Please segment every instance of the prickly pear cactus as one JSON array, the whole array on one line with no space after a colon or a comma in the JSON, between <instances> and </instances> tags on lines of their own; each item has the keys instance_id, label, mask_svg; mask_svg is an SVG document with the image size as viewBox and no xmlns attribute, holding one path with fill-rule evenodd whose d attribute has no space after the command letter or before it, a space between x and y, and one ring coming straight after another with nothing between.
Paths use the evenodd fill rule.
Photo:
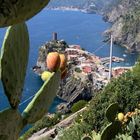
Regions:
<instances>
[{"instance_id":1,"label":"prickly pear cactus","mask_svg":"<svg viewBox=\"0 0 140 140\"><path fill-rule=\"evenodd\" d=\"M0 140L17 140L19 136L19 134L21 130L23 127L23 123L22 118L20 114L17 110L11 109L7 109L1 112L0 113Z\"/></svg>"},{"instance_id":2,"label":"prickly pear cactus","mask_svg":"<svg viewBox=\"0 0 140 140\"><path fill-rule=\"evenodd\" d=\"M89 136L85 136L80 140L91 140L93 139Z\"/></svg>"},{"instance_id":3,"label":"prickly pear cactus","mask_svg":"<svg viewBox=\"0 0 140 140\"><path fill-rule=\"evenodd\" d=\"M50 76L39 91L38 91L33 99L29 104L23 113L23 117L18 111L18 107L22 93L28 60L29 50L29 37L27 27L24 22L39 12L43 8L44 8L50 0L0 0L0 27L6 27L4 26L14 25L7 29L7 31L3 43L0 60L0 72L1 78L5 93L9 101L11 108L5 110L0 112L0 140L17 140L23 127L25 127L27 123L33 123L39 119L47 112L50 105L53 99L56 95L57 90L59 86L60 78L60 72L58 71Z\"/></svg>"},{"instance_id":4,"label":"prickly pear cactus","mask_svg":"<svg viewBox=\"0 0 140 140\"><path fill-rule=\"evenodd\" d=\"M4 88L5 93L7 97L12 108L0 112L0 140L17 140L22 129L28 123L33 123L41 118L47 112L50 105L56 95L57 90L59 86L60 78L61 80L61 75L59 71L56 72L51 75L50 76L39 91L38 91L33 99L29 104L23 113L23 117L18 111L17 108L19 104L22 91L24 84L24 82L26 71L28 59L29 47L29 42L28 31L25 23L21 23L10 27L7 30L3 44L2 50L1 53L1 77Z\"/></svg>"},{"instance_id":5,"label":"prickly pear cactus","mask_svg":"<svg viewBox=\"0 0 140 140\"><path fill-rule=\"evenodd\" d=\"M101 135L97 133L93 130L92 133L92 137L93 139L91 140L101 140Z\"/></svg>"},{"instance_id":6,"label":"prickly pear cactus","mask_svg":"<svg viewBox=\"0 0 140 140\"><path fill-rule=\"evenodd\" d=\"M106 112L106 116L109 122L111 122L115 121L116 115L119 109L119 107L118 103L114 103L112 104L107 108Z\"/></svg>"},{"instance_id":7,"label":"prickly pear cactus","mask_svg":"<svg viewBox=\"0 0 140 140\"><path fill-rule=\"evenodd\" d=\"M48 110L51 103L56 95L57 90L59 86L60 78L60 73L58 70L58 72L51 74L53 75L49 77L47 81L46 81L42 87L38 92L30 103L25 110L24 109L23 116L24 120L27 120L28 123L33 123L40 119L42 118L40 117L44 117L43 116Z\"/></svg>"},{"instance_id":8,"label":"prickly pear cactus","mask_svg":"<svg viewBox=\"0 0 140 140\"><path fill-rule=\"evenodd\" d=\"M3 27L19 23L27 20L38 13L39 12L48 4L49 0L0 0L0 27Z\"/></svg>"},{"instance_id":9,"label":"prickly pear cactus","mask_svg":"<svg viewBox=\"0 0 140 140\"><path fill-rule=\"evenodd\" d=\"M12 108L17 108L20 101L20 99L22 92L24 82L26 71L28 59L29 47L29 40L28 31L25 23L22 23L9 27L7 30L4 40L1 52L1 77L5 92L5 93L7 96L9 101Z\"/></svg>"},{"instance_id":10,"label":"prickly pear cactus","mask_svg":"<svg viewBox=\"0 0 140 140\"><path fill-rule=\"evenodd\" d=\"M115 137L119 132L121 127L121 123L118 121L114 121L116 122L111 123L105 128L101 134L101 140L110 140L114 138L115 138Z\"/></svg>"}]
</instances>

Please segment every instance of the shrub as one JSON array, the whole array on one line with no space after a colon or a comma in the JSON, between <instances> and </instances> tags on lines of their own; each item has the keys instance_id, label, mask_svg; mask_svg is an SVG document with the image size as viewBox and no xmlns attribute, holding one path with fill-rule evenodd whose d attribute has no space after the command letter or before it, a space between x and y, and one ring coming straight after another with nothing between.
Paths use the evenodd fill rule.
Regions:
<instances>
[{"instance_id":1,"label":"shrub","mask_svg":"<svg viewBox=\"0 0 140 140\"><path fill-rule=\"evenodd\" d=\"M139 81L136 76L134 76L132 72L128 72L126 73L117 79L113 79L104 89L104 90L97 94L95 96L92 100L89 106L88 112L84 113L86 112L83 113L83 118L85 121L86 122L91 125L94 124L93 129L97 130L98 131L101 129L103 129L107 123L107 120L105 116L105 111L106 109L109 105L110 104L114 102L118 102L121 109L120 111L122 111L126 112L131 111L136 107L140 100L140 86Z\"/></svg>"},{"instance_id":2,"label":"shrub","mask_svg":"<svg viewBox=\"0 0 140 140\"><path fill-rule=\"evenodd\" d=\"M83 100L81 100L79 101L72 106L71 109L72 113L74 113L83 108L87 103L87 101Z\"/></svg>"},{"instance_id":3,"label":"shrub","mask_svg":"<svg viewBox=\"0 0 140 140\"><path fill-rule=\"evenodd\" d=\"M133 111L139 103L140 101L140 78L133 72L129 71L121 76L117 79L113 79L101 92L95 94L95 95L91 101L90 102L86 110L80 115L79 114L75 121L80 125L84 123L84 124L88 124L84 126L87 131L90 129L87 128L91 128L90 131L87 133L89 133L93 130L95 130L97 132L101 132L105 127L108 123L107 119L105 115L105 111L110 104L116 102L118 102L120 107L120 110L118 111L122 112L127 113L125 112ZM69 134L70 137L74 137L73 135L77 136L76 137L75 140L80 140L80 138L82 135L81 131L77 133L78 136L75 135L73 131L74 130L76 126L74 126L69 130L68 128L66 134L70 133ZM63 140L65 138L61 137L59 140ZM64 133L64 137L66 136Z\"/></svg>"},{"instance_id":4,"label":"shrub","mask_svg":"<svg viewBox=\"0 0 140 140\"><path fill-rule=\"evenodd\" d=\"M81 73L83 71L79 68L75 68L75 70L77 73Z\"/></svg>"},{"instance_id":5,"label":"shrub","mask_svg":"<svg viewBox=\"0 0 140 140\"><path fill-rule=\"evenodd\" d=\"M81 140L81 138L82 138L84 134L88 133L91 129L91 128L88 124L84 123L79 124L77 123L76 123L73 125L68 129L66 129L61 132L63 135L59 134L61 135L58 134L58 139L61 140Z\"/></svg>"}]
</instances>

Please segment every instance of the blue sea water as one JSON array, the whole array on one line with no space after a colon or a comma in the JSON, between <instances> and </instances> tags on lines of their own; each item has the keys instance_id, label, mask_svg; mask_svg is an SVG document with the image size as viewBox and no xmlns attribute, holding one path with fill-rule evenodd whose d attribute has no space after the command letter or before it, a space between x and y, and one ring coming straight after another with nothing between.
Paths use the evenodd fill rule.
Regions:
<instances>
[{"instance_id":1,"label":"blue sea water","mask_svg":"<svg viewBox=\"0 0 140 140\"><path fill-rule=\"evenodd\" d=\"M52 32L57 32L58 34L58 39L63 39L69 44L78 44L82 47L89 51L93 53L98 48L103 45L102 49L98 50L100 51L95 52L95 54L101 57L109 56L109 44L102 43L103 39L104 41L103 32L112 25L103 21L102 16L95 14L86 14L79 11L64 11L56 10L58 11L44 9L44 10L27 22L30 36L30 47L31 45L30 52L29 61L25 83L23 94L21 102L22 103L19 108L21 112L27 106L30 101L23 103L24 101L36 93L39 89L43 83L40 78L40 77L33 73L32 68L36 63L38 55L38 50L41 45L50 40L51 40L52 36ZM129 66L134 65L135 62L137 58L137 54L126 54L125 60L126 61L119 64L120 65L125 66ZM7 99L4 94L3 92L2 83L0 86L0 110L1 110L9 106L8 103ZM119 46L113 46L113 55L121 57L123 57L125 53L125 48L123 48ZM64 101L57 99L59 98L55 98L54 102L51 106L49 111L54 113L55 109L55 106L61 102L63 102ZM2 41L5 33L6 28L0 28L0 46L2 45Z\"/></svg>"}]
</instances>

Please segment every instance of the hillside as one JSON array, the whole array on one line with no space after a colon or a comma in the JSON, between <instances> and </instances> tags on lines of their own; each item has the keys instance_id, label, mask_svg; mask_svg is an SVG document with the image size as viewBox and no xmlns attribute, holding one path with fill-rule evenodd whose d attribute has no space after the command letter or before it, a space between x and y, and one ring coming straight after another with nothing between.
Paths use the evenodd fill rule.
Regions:
<instances>
[{"instance_id":1,"label":"hillside","mask_svg":"<svg viewBox=\"0 0 140 140\"><path fill-rule=\"evenodd\" d=\"M138 0L132 0L134 1L128 0L120 0L118 4L116 6L112 8L111 12L106 13L106 17L108 21L113 23L113 27L106 32L108 33L112 32L114 38L114 42L123 46L127 48L130 52L137 51L139 52L140 50L140 1Z\"/></svg>"},{"instance_id":2,"label":"hillside","mask_svg":"<svg viewBox=\"0 0 140 140\"><path fill-rule=\"evenodd\" d=\"M117 4L118 2L118 0L114 1L115 0L110 0L106 1L102 0L82 0L78 1L72 0L51 0L48 6L49 8L56 7L73 7L81 9L89 8L91 4L92 6L93 4L95 5L97 10L96 12L107 11L109 11L112 6Z\"/></svg>"},{"instance_id":3,"label":"hillside","mask_svg":"<svg viewBox=\"0 0 140 140\"><path fill-rule=\"evenodd\" d=\"M46 116L41 120L28 132L19 140L24 140L33 133L37 132L33 137L33 139L40 140L44 139L45 140L87 140L83 137L87 136L91 136L96 140L139 140L140 136L140 110L137 109L140 108L140 89L139 91L140 83L140 63L139 61L132 71L129 71L116 79L112 79L110 83L101 91L97 92L94 97L86 106L86 108L83 108L82 111L80 109L80 114L75 113L73 118L73 115L69 114L71 116L64 120L60 119L57 114L53 117L48 117ZM126 115L121 118L117 117L119 113ZM45 128L39 131L42 126ZM67 113L64 118L68 116ZM52 129L49 129L50 125ZM70 121L66 120L70 119ZM93 139L88 139L89 140Z\"/></svg>"},{"instance_id":4,"label":"hillside","mask_svg":"<svg viewBox=\"0 0 140 140\"><path fill-rule=\"evenodd\" d=\"M96 12L97 12L103 15L107 21L113 23L112 28L106 31L107 35L109 35L111 31L112 32L114 39L114 43L118 44L127 48L129 52L138 51L139 53L140 49L140 5L140 1L138 0L115 0L117 1L111 0L106 1L104 0L82 0L78 1L72 0L51 0L50 4L48 6L49 8L58 7L72 7L82 9L86 9L90 7L90 5L94 4L96 8Z\"/></svg>"}]
</instances>

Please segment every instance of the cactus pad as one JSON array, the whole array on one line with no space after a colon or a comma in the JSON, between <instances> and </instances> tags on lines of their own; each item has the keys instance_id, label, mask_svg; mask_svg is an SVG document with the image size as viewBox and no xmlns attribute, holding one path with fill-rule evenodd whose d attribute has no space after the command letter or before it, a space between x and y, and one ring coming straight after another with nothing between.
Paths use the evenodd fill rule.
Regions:
<instances>
[{"instance_id":1,"label":"cactus pad","mask_svg":"<svg viewBox=\"0 0 140 140\"><path fill-rule=\"evenodd\" d=\"M0 0L0 27L3 27L15 24L20 23L27 20L28 19L29 19L33 16L37 14L39 12L48 4L49 0Z\"/></svg>"},{"instance_id":2,"label":"cactus pad","mask_svg":"<svg viewBox=\"0 0 140 140\"><path fill-rule=\"evenodd\" d=\"M19 136L19 134L20 132L23 127L22 122L22 118L18 111L13 109L9 109L5 110L1 112L0 113L0 140L17 140Z\"/></svg>"},{"instance_id":3,"label":"cactus pad","mask_svg":"<svg viewBox=\"0 0 140 140\"><path fill-rule=\"evenodd\" d=\"M93 139L89 136L85 136L80 140L91 140Z\"/></svg>"},{"instance_id":4,"label":"cactus pad","mask_svg":"<svg viewBox=\"0 0 140 140\"><path fill-rule=\"evenodd\" d=\"M116 135L120 132L121 128L121 123L119 121L115 121L115 122L109 124L103 131L101 135L101 140L110 140L114 138L115 138Z\"/></svg>"},{"instance_id":5,"label":"cactus pad","mask_svg":"<svg viewBox=\"0 0 140 140\"><path fill-rule=\"evenodd\" d=\"M107 108L106 112L106 116L109 122L111 122L115 121L116 115L119 109L119 107L118 103L114 103L112 104Z\"/></svg>"},{"instance_id":6,"label":"cactus pad","mask_svg":"<svg viewBox=\"0 0 140 140\"><path fill-rule=\"evenodd\" d=\"M25 77L27 64L28 60L29 46L29 42L28 31L25 23L21 23L23 24L19 24L9 27L7 30L4 40L1 53L1 77L5 92L5 93L7 96L9 101L12 108L17 108L18 104L19 104Z\"/></svg>"},{"instance_id":7,"label":"cactus pad","mask_svg":"<svg viewBox=\"0 0 140 140\"><path fill-rule=\"evenodd\" d=\"M29 104L22 114L25 120L27 120L28 123L33 123L42 118L48 110L50 105L51 104L53 100L56 95L56 93L59 87L60 79L60 73L59 71L57 72L52 74L47 80L41 88L36 94L32 101Z\"/></svg>"}]
</instances>

